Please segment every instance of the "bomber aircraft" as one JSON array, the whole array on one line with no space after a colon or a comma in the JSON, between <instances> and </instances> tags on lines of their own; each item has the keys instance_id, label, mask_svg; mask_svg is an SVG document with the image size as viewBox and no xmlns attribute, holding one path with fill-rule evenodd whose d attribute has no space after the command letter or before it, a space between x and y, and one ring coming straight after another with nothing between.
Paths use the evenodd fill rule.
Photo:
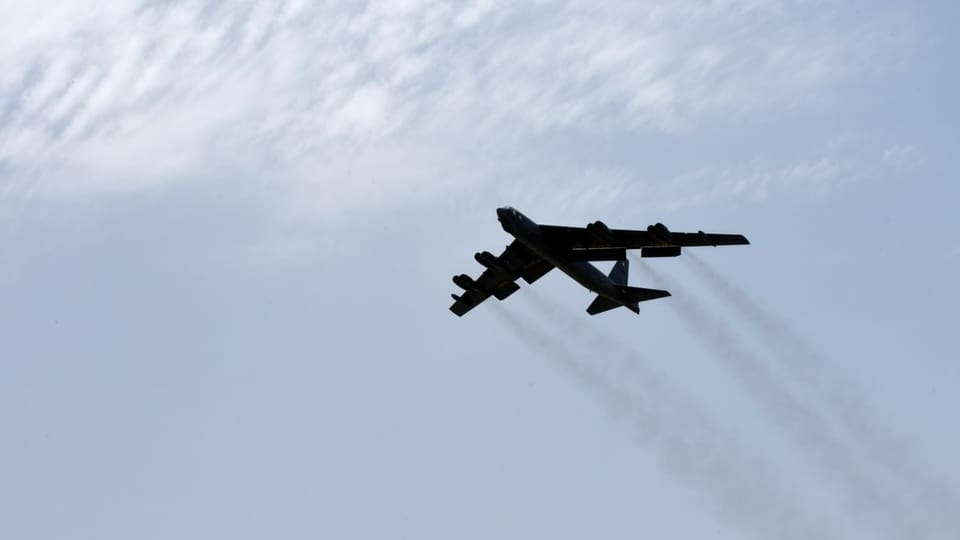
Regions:
<instances>
[{"instance_id":1,"label":"bomber aircraft","mask_svg":"<svg viewBox=\"0 0 960 540\"><path fill-rule=\"evenodd\" d=\"M449 310L461 317L492 295L502 301L520 288L516 281L519 277L531 284L556 267L598 296L586 309L592 315L623 306L639 314L638 302L670 296L669 291L628 286L628 269L627 250L640 249L642 257L679 257L682 247L750 244L743 235L735 234L692 233L672 232L660 222L643 230L611 229L599 220L581 228L537 224L513 207L497 208L497 215L503 229L515 238L498 258L485 250L475 254L475 260L486 268L476 281L465 274L454 276L452 281L465 292L451 295L455 301ZM605 275L589 261L616 261L610 273Z\"/></svg>"}]
</instances>

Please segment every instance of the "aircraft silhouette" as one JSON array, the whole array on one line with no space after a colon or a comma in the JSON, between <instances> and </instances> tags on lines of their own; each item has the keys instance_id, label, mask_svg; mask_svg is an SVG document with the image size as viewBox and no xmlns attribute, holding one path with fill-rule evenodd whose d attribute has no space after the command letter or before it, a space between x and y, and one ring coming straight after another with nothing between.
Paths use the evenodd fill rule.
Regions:
<instances>
[{"instance_id":1,"label":"aircraft silhouette","mask_svg":"<svg viewBox=\"0 0 960 540\"><path fill-rule=\"evenodd\" d=\"M628 249L641 249L641 257L679 257L682 247L750 244L744 236L738 234L688 233L672 232L660 222L643 230L611 229L598 220L583 227L570 227L537 224L513 207L497 208L498 219L504 230L516 238L498 258L485 250L475 254L475 259L486 268L476 281L464 273L453 277L453 282L465 291L461 295L453 294L454 303L449 309L460 317L492 295L501 301L520 289L516 282L519 277L531 284L556 267L598 296L586 309L592 315L623 306L639 314L639 302L669 296L669 291L627 286L629 264L626 255ZM610 273L606 275L589 261L617 261Z\"/></svg>"}]
</instances>

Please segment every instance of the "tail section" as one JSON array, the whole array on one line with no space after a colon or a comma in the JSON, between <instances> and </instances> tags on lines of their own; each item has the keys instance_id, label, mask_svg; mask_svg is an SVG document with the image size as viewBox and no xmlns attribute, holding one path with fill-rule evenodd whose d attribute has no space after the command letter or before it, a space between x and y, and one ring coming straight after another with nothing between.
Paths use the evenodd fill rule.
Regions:
<instances>
[{"instance_id":1,"label":"tail section","mask_svg":"<svg viewBox=\"0 0 960 540\"><path fill-rule=\"evenodd\" d=\"M627 286L629 264L627 260L621 260L616 262L609 275L610 279L616 284L623 300L616 300L600 295L588 306L587 312L592 315L604 312L621 306L626 307L635 313L639 313L639 302L670 296L670 292L663 290Z\"/></svg>"},{"instance_id":2,"label":"tail section","mask_svg":"<svg viewBox=\"0 0 960 540\"><path fill-rule=\"evenodd\" d=\"M665 290L636 287L621 286L617 288L633 302L638 302L671 296L670 292Z\"/></svg>"},{"instance_id":3,"label":"tail section","mask_svg":"<svg viewBox=\"0 0 960 540\"><path fill-rule=\"evenodd\" d=\"M600 313L619 307L624 304L622 304L599 294L596 299L588 306L587 311L590 315L594 315Z\"/></svg>"},{"instance_id":4,"label":"tail section","mask_svg":"<svg viewBox=\"0 0 960 540\"><path fill-rule=\"evenodd\" d=\"M608 276L615 284L624 286L628 283L629 261L625 259L616 262Z\"/></svg>"}]
</instances>

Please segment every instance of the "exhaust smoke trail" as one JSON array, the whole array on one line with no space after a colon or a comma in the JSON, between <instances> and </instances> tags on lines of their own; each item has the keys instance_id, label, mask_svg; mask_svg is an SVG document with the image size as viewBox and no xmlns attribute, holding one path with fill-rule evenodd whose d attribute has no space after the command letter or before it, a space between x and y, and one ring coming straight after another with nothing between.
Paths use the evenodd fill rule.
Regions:
<instances>
[{"instance_id":1,"label":"exhaust smoke trail","mask_svg":"<svg viewBox=\"0 0 960 540\"><path fill-rule=\"evenodd\" d=\"M711 290L740 317L759 331L761 337L778 362L799 385L816 396L818 402L841 424L850 440L871 460L904 489L909 490L908 497L917 501L916 507L930 519L950 521L952 513L960 507L960 498L950 486L939 480L932 471L927 470L913 459L908 445L892 433L882 430L876 419L876 415L859 402L848 398L850 385L834 377L832 381L824 374L827 362L824 356L783 318L761 304L746 291L695 254L685 254L684 261L709 285ZM953 518L951 528L960 533L960 523Z\"/></svg>"},{"instance_id":2,"label":"exhaust smoke trail","mask_svg":"<svg viewBox=\"0 0 960 540\"><path fill-rule=\"evenodd\" d=\"M711 314L694 298L680 289L661 274L639 260L637 265L655 280L658 284L675 292L668 303L692 334L721 359L728 370L744 391L761 405L761 410L777 425L790 435L799 449L818 467L825 479L843 491L849 516L862 524L872 527L882 536L892 538L929 538L938 531L924 521L908 515L900 500L890 490L878 485L871 471L864 470L862 461L850 452L834 432L828 418L814 408L809 406L786 385L781 383L765 362L743 344L722 319Z\"/></svg>"},{"instance_id":3,"label":"exhaust smoke trail","mask_svg":"<svg viewBox=\"0 0 960 540\"><path fill-rule=\"evenodd\" d=\"M495 302L494 311L516 335L541 352L554 364L573 377L576 383L599 398L614 417L628 423L639 442L652 449L667 470L707 496L720 516L744 531L758 538L842 538L836 523L826 516L805 511L798 496L792 493L759 456L751 456L732 434L724 431L698 407L670 390L659 376L648 369L635 354L611 354L609 340L604 348L592 347L607 354L592 354L589 362L572 352L567 344ZM557 320L563 311L546 306L547 302L527 289L541 315ZM606 340L605 336L593 332L580 324L564 324L566 331L574 328L579 337L589 336L591 343Z\"/></svg>"}]
</instances>

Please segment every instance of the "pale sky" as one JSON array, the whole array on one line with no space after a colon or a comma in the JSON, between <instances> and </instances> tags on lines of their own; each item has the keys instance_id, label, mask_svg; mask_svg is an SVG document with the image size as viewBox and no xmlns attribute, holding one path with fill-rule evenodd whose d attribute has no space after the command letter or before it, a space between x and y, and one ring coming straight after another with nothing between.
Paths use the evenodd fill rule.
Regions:
<instances>
[{"instance_id":1,"label":"pale sky","mask_svg":"<svg viewBox=\"0 0 960 540\"><path fill-rule=\"evenodd\" d=\"M616 538L954 539L960 537L960 374L955 336L960 330L958 140L957 6L950 2L796 0L452 2L119 2L105 6L75 2L0 2L0 527L3 539ZM641 228L658 221L676 230L746 234L751 246L693 249L678 259L633 260L630 285L669 288L675 296L590 317L591 294L558 271L458 318L448 311L455 273L479 274L475 251L499 252L511 240L496 220L495 207L511 204L543 223Z\"/></svg>"}]
</instances>

